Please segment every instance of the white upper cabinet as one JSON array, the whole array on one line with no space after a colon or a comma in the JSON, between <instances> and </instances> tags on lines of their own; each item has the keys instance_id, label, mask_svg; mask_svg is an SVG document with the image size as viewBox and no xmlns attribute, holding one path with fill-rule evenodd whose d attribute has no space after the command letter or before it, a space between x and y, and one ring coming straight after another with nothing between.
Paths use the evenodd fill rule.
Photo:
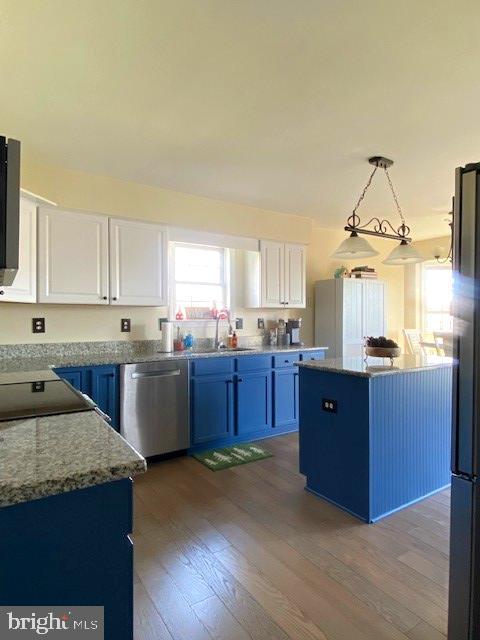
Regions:
<instances>
[{"instance_id":1,"label":"white upper cabinet","mask_svg":"<svg viewBox=\"0 0 480 640\"><path fill-rule=\"evenodd\" d=\"M274 308L306 308L306 247L302 245L261 240L258 259L255 259L254 252L249 252L248 258L246 262L245 302L247 307Z\"/></svg>"},{"instance_id":2,"label":"white upper cabinet","mask_svg":"<svg viewBox=\"0 0 480 640\"><path fill-rule=\"evenodd\" d=\"M278 307L283 305L285 292L285 271L284 244L270 241L261 241L260 246L261 289L261 307Z\"/></svg>"},{"instance_id":3,"label":"white upper cabinet","mask_svg":"<svg viewBox=\"0 0 480 640\"><path fill-rule=\"evenodd\" d=\"M108 218L104 216L57 209L41 208L39 212L38 257L38 301L42 303L99 304L109 304L108 233Z\"/></svg>"},{"instance_id":4,"label":"white upper cabinet","mask_svg":"<svg viewBox=\"0 0 480 640\"><path fill-rule=\"evenodd\" d=\"M166 306L168 281L167 276L167 261L168 257L167 230L164 226L150 223L116 219L111 218L109 222L110 226L110 295L112 304L123 305Z\"/></svg>"},{"instance_id":5,"label":"white upper cabinet","mask_svg":"<svg viewBox=\"0 0 480 640\"><path fill-rule=\"evenodd\" d=\"M37 205L35 201L25 197L20 197L19 222L19 268L12 286L1 288L2 294L0 300L7 302L36 302L37 292L37 274L36 261L37 239Z\"/></svg>"},{"instance_id":6,"label":"white upper cabinet","mask_svg":"<svg viewBox=\"0 0 480 640\"><path fill-rule=\"evenodd\" d=\"M284 255L285 256L284 263L284 303L290 307L303 308L306 306L306 251L305 246L293 244L284 244Z\"/></svg>"}]
</instances>

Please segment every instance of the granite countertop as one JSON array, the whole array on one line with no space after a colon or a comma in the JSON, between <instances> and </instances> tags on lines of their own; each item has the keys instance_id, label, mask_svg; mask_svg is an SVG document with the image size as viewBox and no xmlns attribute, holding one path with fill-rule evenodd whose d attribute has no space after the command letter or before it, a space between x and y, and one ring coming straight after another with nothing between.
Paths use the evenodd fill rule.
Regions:
<instances>
[{"instance_id":1,"label":"granite countertop","mask_svg":"<svg viewBox=\"0 0 480 640\"><path fill-rule=\"evenodd\" d=\"M147 470L145 460L93 410L76 413L0 422L0 506L7 506L129 477Z\"/></svg>"},{"instance_id":2,"label":"granite countertop","mask_svg":"<svg viewBox=\"0 0 480 640\"><path fill-rule=\"evenodd\" d=\"M449 357L414 355L403 355L394 359L392 367L389 359L368 357L366 362L363 357L349 357L329 359L318 361L309 361L300 363L300 367L349 375L364 377L372 377L397 374L439 368L452 367L455 363L454 359Z\"/></svg>"},{"instance_id":3,"label":"granite countertop","mask_svg":"<svg viewBox=\"0 0 480 640\"><path fill-rule=\"evenodd\" d=\"M303 345L285 346L261 346L251 347L243 351L190 351L167 353L156 350L144 351L137 353L108 352L96 351L92 345L91 351L80 353L62 353L62 345L58 344L58 355L54 354L45 355L38 357L16 357L2 358L0 362L0 372L6 373L22 371L34 371L71 366L91 366L107 364L114 365L145 362L161 361L175 359L215 358L222 357L241 357L245 356L289 351L293 352L315 350L323 350L328 348L321 346L315 347Z\"/></svg>"}]
</instances>

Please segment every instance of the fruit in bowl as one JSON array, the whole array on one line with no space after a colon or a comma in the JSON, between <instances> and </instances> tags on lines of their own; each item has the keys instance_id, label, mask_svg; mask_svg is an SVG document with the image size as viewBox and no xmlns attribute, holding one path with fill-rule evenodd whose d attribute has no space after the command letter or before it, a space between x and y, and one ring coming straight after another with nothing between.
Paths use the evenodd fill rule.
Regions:
<instances>
[{"instance_id":1,"label":"fruit in bowl","mask_svg":"<svg viewBox=\"0 0 480 640\"><path fill-rule=\"evenodd\" d=\"M398 345L395 341L382 336L378 337L367 337L365 341L365 351L367 356L393 358L400 356L401 351Z\"/></svg>"}]
</instances>

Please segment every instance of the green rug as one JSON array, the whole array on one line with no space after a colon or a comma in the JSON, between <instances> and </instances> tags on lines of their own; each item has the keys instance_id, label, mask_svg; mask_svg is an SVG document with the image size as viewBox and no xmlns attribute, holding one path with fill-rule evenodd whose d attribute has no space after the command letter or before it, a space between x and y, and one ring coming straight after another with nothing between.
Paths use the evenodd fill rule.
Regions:
<instances>
[{"instance_id":1,"label":"green rug","mask_svg":"<svg viewBox=\"0 0 480 640\"><path fill-rule=\"evenodd\" d=\"M233 467L266 458L272 457L274 455L254 443L247 443L235 446L216 449L197 453L192 456L212 471L217 471Z\"/></svg>"}]
</instances>

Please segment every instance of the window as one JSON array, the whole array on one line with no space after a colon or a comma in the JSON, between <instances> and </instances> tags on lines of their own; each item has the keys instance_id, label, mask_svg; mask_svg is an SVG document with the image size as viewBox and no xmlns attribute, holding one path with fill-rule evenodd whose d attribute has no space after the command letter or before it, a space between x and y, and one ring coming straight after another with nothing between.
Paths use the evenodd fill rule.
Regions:
<instances>
[{"instance_id":1,"label":"window","mask_svg":"<svg viewBox=\"0 0 480 640\"><path fill-rule=\"evenodd\" d=\"M452 290L452 272L451 267L432 264L423 266L423 330L433 332L449 332L453 330L451 312Z\"/></svg>"},{"instance_id":2,"label":"window","mask_svg":"<svg viewBox=\"0 0 480 640\"><path fill-rule=\"evenodd\" d=\"M221 310L229 307L229 250L223 248L179 243L175 243L173 247L173 271L174 275L173 292L174 303L173 316L179 309L184 314L184 318L191 317L192 312L188 313L189 308L200 308L206 311L214 308Z\"/></svg>"}]
</instances>

